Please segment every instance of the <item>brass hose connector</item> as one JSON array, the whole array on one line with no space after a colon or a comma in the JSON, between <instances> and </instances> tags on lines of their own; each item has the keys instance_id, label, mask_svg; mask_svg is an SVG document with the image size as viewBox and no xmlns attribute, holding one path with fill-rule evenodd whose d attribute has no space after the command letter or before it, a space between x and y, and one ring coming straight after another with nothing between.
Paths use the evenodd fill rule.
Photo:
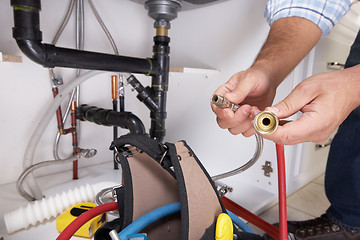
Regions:
<instances>
[{"instance_id":1,"label":"brass hose connector","mask_svg":"<svg viewBox=\"0 0 360 240\"><path fill-rule=\"evenodd\" d=\"M277 128L279 124L279 121L277 117L273 112L267 111L262 111L255 116L253 125L256 131L261 134L270 134L274 132Z\"/></svg>"},{"instance_id":2,"label":"brass hose connector","mask_svg":"<svg viewBox=\"0 0 360 240\"><path fill-rule=\"evenodd\" d=\"M232 103L222 96L216 94L212 95L212 96L210 100L211 102L212 103L218 107L223 108L229 108L235 112L235 111L239 109L240 105Z\"/></svg>"}]
</instances>

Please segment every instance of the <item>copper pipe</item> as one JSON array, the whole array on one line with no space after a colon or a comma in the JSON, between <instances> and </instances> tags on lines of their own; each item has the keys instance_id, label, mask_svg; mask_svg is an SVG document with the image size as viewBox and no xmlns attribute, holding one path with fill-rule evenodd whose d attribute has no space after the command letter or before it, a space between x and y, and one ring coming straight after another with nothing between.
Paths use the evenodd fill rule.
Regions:
<instances>
[{"instance_id":1,"label":"copper pipe","mask_svg":"<svg viewBox=\"0 0 360 240\"><path fill-rule=\"evenodd\" d=\"M71 106L71 125L73 130L72 133L72 140L73 150L73 154L77 154L80 150L78 147L78 142L76 126L76 101L72 101ZM73 179L78 179L78 160L74 160L76 161L73 161Z\"/></svg>"},{"instance_id":2,"label":"copper pipe","mask_svg":"<svg viewBox=\"0 0 360 240\"><path fill-rule=\"evenodd\" d=\"M118 97L118 88L119 90L118 83L118 79L117 75L112 75L111 77L111 81L112 97L113 101L116 101Z\"/></svg>"}]
</instances>

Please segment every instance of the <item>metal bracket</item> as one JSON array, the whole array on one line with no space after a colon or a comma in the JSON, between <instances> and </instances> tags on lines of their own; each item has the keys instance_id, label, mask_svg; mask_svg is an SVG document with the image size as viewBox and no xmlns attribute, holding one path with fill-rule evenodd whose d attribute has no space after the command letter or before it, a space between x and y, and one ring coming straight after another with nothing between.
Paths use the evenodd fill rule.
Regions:
<instances>
[{"instance_id":1,"label":"metal bracket","mask_svg":"<svg viewBox=\"0 0 360 240\"><path fill-rule=\"evenodd\" d=\"M264 174L266 177L270 177L270 174L273 172L273 168L271 166L272 163L270 161L266 161L264 166L263 164L262 166L262 170L264 170Z\"/></svg>"}]
</instances>

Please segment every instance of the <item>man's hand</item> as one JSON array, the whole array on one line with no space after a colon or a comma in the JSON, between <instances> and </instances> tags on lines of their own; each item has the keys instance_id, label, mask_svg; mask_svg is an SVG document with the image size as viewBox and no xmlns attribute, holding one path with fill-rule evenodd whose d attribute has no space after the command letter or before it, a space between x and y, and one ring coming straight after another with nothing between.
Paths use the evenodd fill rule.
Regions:
<instances>
[{"instance_id":1,"label":"man's hand","mask_svg":"<svg viewBox=\"0 0 360 240\"><path fill-rule=\"evenodd\" d=\"M244 71L240 72L233 75L228 82L218 88L214 93L223 96L228 100L234 103L241 103L242 106L234 113L231 109L221 109L212 104L212 108L217 117L217 121L219 126L224 129L228 129L233 134L239 134L241 133L245 136L252 136L255 132L251 122L254 117L251 113L254 107L262 109L271 105L275 95L276 90L276 86L272 85L263 72L255 67L254 67Z\"/></svg>"},{"instance_id":2,"label":"man's hand","mask_svg":"<svg viewBox=\"0 0 360 240\"><path fill-rule=\"evenodd\" d=\"M265 43L252 66L247 70L239 72L233 75L228 82L218 88L215 93L223 96L234 103L243 105L234 113L229 109L220 109L212 105L212 109L217 116L218 125L222 128L227 129L233 134L242 134L247 137L253 135L255 131L252 126L252 120L256 112L263 109L267 106L271 106L277 87L290 72L313 47L317 43L321 36L321 31L317 25L306 19L298 17L290 17L286 18L282 18L274 22L271 28L267 39Z\"/></svg>"},{"instance_id":3,"label":"man's hand","mask_svg":"<svg viewBox=\"0 0 360 240\"><path fill-rule=\"evenodd\" d=\"M360 105L360 65L343 70L315 75L303 81L282 101L274 106L266 109L275 113L280 119L288 117L299 111L303 112L301 116L298 120L292 122L288 122L281 126L273 133L269 135L264 135L263 137L281 144L289 145L304 142L322 142L344 121L351 111Z\"/></svg>"}]
</instances>

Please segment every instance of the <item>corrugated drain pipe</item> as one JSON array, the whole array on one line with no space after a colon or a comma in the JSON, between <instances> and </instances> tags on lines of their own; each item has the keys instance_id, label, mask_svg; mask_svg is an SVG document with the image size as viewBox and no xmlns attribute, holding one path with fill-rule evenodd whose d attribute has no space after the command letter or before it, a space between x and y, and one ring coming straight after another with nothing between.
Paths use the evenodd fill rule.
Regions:
<instances>
[{"instance_id":1,"label":"corrugated drain pipe","mask_svg":"<svg viewBox=\"0 0 360 240\"><path fill-rule=\"evenodd\" d=\"M145 128L141 120L136 116L130 112L119 112L108 109L99 108L94 106L82 105L77 108L77 118L83 121L88 121L93 122L100 125L109 126L115 126L127 129L134 134L140 134L142 135L146 133Z\"/></svg>"}]
</instances>

